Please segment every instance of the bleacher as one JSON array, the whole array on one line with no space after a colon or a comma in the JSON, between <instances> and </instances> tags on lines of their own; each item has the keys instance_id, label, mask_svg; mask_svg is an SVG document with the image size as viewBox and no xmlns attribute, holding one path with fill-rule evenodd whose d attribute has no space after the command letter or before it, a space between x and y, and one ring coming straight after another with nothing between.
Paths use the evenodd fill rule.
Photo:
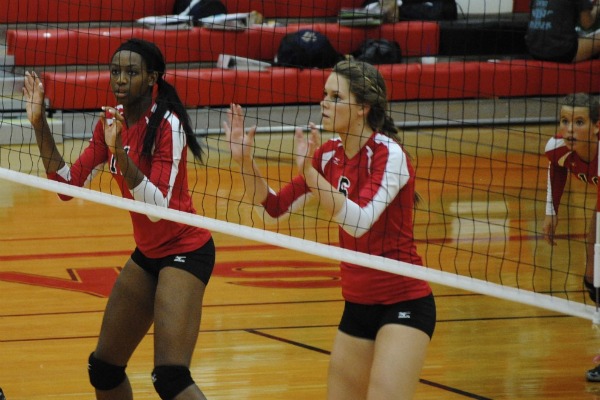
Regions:
<instances>
[{"instance_id":1,"label":"bleacher","mask_svg":"<svg viewBox=\"0 0 600 400\"><path fill-rule=\"evenodd\" d=\"M174 1L133 3L127 0L94 1L22 0L17 4L7 0L0 0L0 7L8 12L0 16L0 23L5 24L6 59L11 61L15 75L33 67L43 75L49 107L54 110L96 110L102 105L111 103L108 72L100 68L124 39L136 37L154 41L163 51L169 66L167 77L177 88L187 107L222 107L234 102L246 105L315 104L320 100L327 71L272 67L264 71L229 70L215 67L219 54L230 54L271 62L284 34L303 28L309 28L324 33L339 52L347 54L353 51L367 38L383 38L398 41L406 61L400 64L379 66L390 88L389 92L391 101L470 99L534 96L555 96L577 91L600 92L600 60L571 64L561 64L531 60L523 52L523 36L527 21L527 6L523 0L514 0L512 15L461 16L458 21L426 22L419 21L401 22L373 27L349 27L338 24L335 18L340 7L359 7L362 0L226 0L229 13L259 11L266 17L286 21L284 26L254 26L242 31L226 31L195 27L190 29L168 30L152 29L135 24L134 20L143 16L169 14ZM437 57L437 62L429 64L419 62L422 56Z\"/></svg>"},{"instance_id":2,"label":"bleacher","mask_svg":"<svg viewBox=\"0 0 600 400\"><path fill-rule=\"evenodd\" d=\"M68 23L77 24L89 22L129 22L148 15L162 15L171 14L176 0L170 0L138 2L119 0L85 0L75 1L53 0L21 0L16 2L12 0L0 0L0 24L23 24L36 23L45 24Z\"/></svg>"},{"instance_id":3,"label":"bleacher","mask_svg":"<svg viewBox=\"0 0 600 400\"><path fill-rule=\"evenodd\" d=\"M434 55L439 46L439 25L434 22L411 21L384 25L370 29L340 26L337 22L323 23L290 23L285 26L256 26L240 31L226 31L197 27L179 30L159 30L140 27L113 26L94 28L8 29L6 33L7 52L14 57L15 67L73 65L104 65L122 41L134 37L152 41L160 47L168 64L189 63L216 62L220 54L229 54L272 62L281 39L287 34L302 29L311 29L325 34L339 53L347 54L357 49L366 38L385 38L399 43L405 57L414 57L429 54Z\"/></svg>"}]
</instances>

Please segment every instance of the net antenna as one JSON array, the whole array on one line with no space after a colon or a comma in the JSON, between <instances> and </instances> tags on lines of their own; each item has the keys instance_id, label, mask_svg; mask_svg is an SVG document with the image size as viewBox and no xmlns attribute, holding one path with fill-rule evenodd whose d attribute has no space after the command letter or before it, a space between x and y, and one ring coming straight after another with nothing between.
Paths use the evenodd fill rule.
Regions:
<instances>
[{"instance_id":1,"label":"net antenna","mask_svg":"<svg viewBox=\"0 0 600 400\"><path fill-rule=\"evenodd\" d=\"M596 313L598 313L600 307L598 302L600 293L600 185L598 189L596 209L596 234L594 248L594 270L593 285L595 289L596 307ZM600 178L600 143L599 141L598 152L598 175Z\"/></svg>"}]
</instances>

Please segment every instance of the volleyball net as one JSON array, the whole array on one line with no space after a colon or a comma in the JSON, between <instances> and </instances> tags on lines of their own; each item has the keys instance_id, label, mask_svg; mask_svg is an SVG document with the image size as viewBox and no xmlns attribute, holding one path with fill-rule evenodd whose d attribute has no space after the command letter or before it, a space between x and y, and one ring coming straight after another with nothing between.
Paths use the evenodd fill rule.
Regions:
<instances>
[{"instance_id":1,"label":"volleyball net","mask_svg":"<svg viewBox=\"0 0 600 400\"><path fill-rule=\"evenodd\" d=\"M546 206L548 163L544 155L545 142L556 133L559 97L571 92L598 93L598 77L593 72L593 62L572 66L527 62L514 57L497 60L437 56L435 64L422 63L422 57L431 57L432 48L422 44L399 64L379 66L390 90L390 113L398 125L404 146L414 159L418 191L423 200L414 209L414 235L426 268L338 248L337 227L315 204L298 211L276 226L265 225L243 198L243 186L238 167L231 161L221 126L228 102L240 103L247 111L246 126L258 125L255 154L271 187L278 188L294 176L293 128L320 121L319 100L328 70L310 70L272 66L265 70L223 68L216 65L220 53L237 51L248 59L260 58L241 46L256 47L255 34L264 48L296 26L290 18L270 18L278 23L236 31L190 27L159 29L134 24L135 17L156 14L156 10L129 16L129 21L108 20L84 22L78 21L21 21L35 26L9 26L8 55L5 70L16 78L13 89L3 94L2 122L0 126L0 179L182 223L322 257L422 279L437 284L509 300L599 322L599 313L581 286L586 262L586 237L595 214L597 187L569 178L561 204L557 246L548 246L541 235ZM152 38L162 49L169 62L167 80L173 82L190 111L193 125L205 151L204 163L188 160L190 190L198 213L194 215L122 198L107 168L98 171L91 188L78 188L46 179L32 131L25 114L17 83L24 70L38 70L46 85L50 123L65 160L72 163L87 144L102 105L115 103L108 95L107 72L97 66L108 62L112 50L127 36ZM341 27L327 8L313 10L320 18L304 16L305 8L297 6L301 23L329 33L335 45L349 49L357 44L354 29L364 33L365 27ZM405 38L404 49L413 42L399 26L375 27L382 36L392 32L391 38ZM217 50L198 47L195 61L189 43L207 46L202 35L208 35ZM430 23L420 23L426 41ZM101 41L117 31L121 36L108 42ZM47 45L57 37L64 39L54 47Z\"/></svg>"}]
</instances>

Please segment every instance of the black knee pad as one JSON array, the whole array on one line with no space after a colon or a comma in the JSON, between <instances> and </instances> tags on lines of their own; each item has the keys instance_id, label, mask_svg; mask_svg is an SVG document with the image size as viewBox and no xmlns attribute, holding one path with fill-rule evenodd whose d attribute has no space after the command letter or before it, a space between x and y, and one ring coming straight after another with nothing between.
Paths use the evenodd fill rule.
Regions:
<instances>
[{"instance_id":1,"label":"black knee pad","mask_svg":"<svg viewBox=\"0 0 600 400\"><path fill-rule=\"evenodd\" d=\"M152 373L152 380L156 391L162 400L171 400L186 388L195 383L188 368L184 366L156 366Z\"/></svg>"},{"instance_id":2,"label":"black knee pad","mask_svg":"<svg viewBox=\"0 0 600 400\"><path fill-rule=\"evenodd\" d=\"M88 366L88 372L91 385L98 390L111 390L119 386L126 378L125 370L126 366L118 366L107 363L95 357L93 352L89 355Z\"/></svg>"}]
</instances>

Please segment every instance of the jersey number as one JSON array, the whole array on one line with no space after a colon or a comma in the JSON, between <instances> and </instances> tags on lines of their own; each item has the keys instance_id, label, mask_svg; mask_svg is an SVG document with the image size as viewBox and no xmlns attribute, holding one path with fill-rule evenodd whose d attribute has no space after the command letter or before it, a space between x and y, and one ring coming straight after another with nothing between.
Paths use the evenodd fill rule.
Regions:
<instances>
[{"instance_id":1,"label":"jersey number","mask_svg":"<svg viewBox=\"0 0 600 400\"><path fill-rule=\"evenodd\" d=\"M587 184L588 182L589 184L588 180L587 175L583 173L581 173L577 174L577 176L581 181ZM593 185L598 185L599 176L593 176L591 179L591 183L595 184Z\"/></svg>"},{"instance_id":2,"label":"jersey number","mask_svg":"<svg viewBox=\"0 0 600 400\"><path fill-rule=\"evenodd\" d=\"M345 197L348 197L348 190L350 187L350 181L347 177L343 176L341 176L339 180L338 187L338 191L344 194Z\"/></svg>"},{"instance_id":3,"label":"jersey number","mask_svg":"<svg viewBox=\"0 0 600 400\"><path fill-rule=\"evenodd\" d=\"M117 160L113 153L112 155L111 153L111 160L110 158L109 168L111 173L116 174L118 171L117 164ZM124 146L124 150L126 154L128 154L130 150L130 146Z\"/></svg>"}]
</instances>

